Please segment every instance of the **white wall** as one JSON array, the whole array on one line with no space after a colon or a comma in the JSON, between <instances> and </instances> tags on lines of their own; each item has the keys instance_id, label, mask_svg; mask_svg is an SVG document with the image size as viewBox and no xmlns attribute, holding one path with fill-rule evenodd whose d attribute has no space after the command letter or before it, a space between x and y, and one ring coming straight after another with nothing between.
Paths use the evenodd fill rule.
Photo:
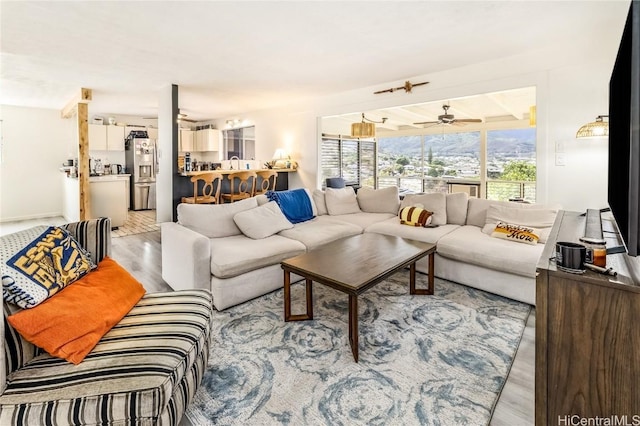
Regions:
<instances>
[{"instance_id":1,"label":"white wall","mask_svg":"<svg viewBox=\"0 0 640 426\"><path fill-rule=\"evenodd\" d=\"M2 161L0 165L0 222L57 216L64 215L63 185L65 182L59 169L67 158L78 158L76 118L62 119L60 110L56 110L0 105L0 118L2 122L3 141L2 148ZM90 151L92 157L101 158L106 162L124 164L124 152ZM116 121L129 124L157 126L157 120L144 120L140 117L112 114L103 117L114 116ZM89 104L89 122L94 117Z\"/></svg>"},{"instance_id":2,"label":"white wall","mask_svg":"<svg viewBox=\"0 0 640 426\"><path fill-rule=\"evenodd\" d=\"M322 129L318 128L319 117L424 102L446 100L458 97L536 85L537 103L537 166L538 172L537 193L539 202L559 204L566 209L579 211L589 208L599 208L606 205L607 163L606 140L585 142L574 138L579 127L608 111L608 83L627 12L620 17L619 27L615 25L597 29L590 40L560 41L552 48L527 52L516 56L446 71L407 78L412 81L430 81L429 85L407 94L401 91L390 94L374 95L374 91L397 84L400 80L330 96L287 107L246 113L238 115L256 126L256 154L258 158L271 155L279 147L288 148L299 164L298 173L291 176L290 186L318 187L320 183L318 173L318 144ZM556 166L555 156L556 142L563 142L566 166ZM223 128L226 120L234 117L225 117L217 121L218 127Z\"/></svg>"},{"instance_id":3,"label":"white wall","mask_svg":"<svg viewBox=\"0 0 640 426\"><path fill-rule=\"evenodd\" d=\"M75 119L62 120L60 110L54 110L18 107L2 105L0 111L2 122L2 161L0 165L0 221L6 221L55 216L62 215L63 179L59 169L66 158L76 158L77 142Z\"/></svg>"}]
</instances>

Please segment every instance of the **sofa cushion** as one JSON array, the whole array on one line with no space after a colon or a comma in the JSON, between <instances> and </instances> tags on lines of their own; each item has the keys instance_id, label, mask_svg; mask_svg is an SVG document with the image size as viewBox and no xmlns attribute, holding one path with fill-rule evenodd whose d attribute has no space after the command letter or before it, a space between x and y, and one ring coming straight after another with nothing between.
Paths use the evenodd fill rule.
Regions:
<instances>
[{"instance_id":1,"label":"sofa cushion","mask_svg":"<svg viewBox=\"0 0 640 426\"><path fill-rule=\"evenodd\" d=\"M90 256L68 232L63 228L51 226L23 246L19 243L23 238L23 233L12 234L3 238L3 260L0 264L4 299L23 308L31 308L41 303L59 291L80 278L96 266L91 261Z\"/></svg>"},{"instance_id":2,"label":"sofa cushion","mask_svg":"<svg viewBox=\"0 0 640 426\"><path fill-rule=\"evenodd\" d=\"M237 213L233 219L244 235L254 239L262 239L277 233L285 229L293 228L293 224L287 220L277 203L273 201L252 209Z\"/></svg>"},{"instance_id":3,"label":"sofa cushion","mask_svg":"<svg viewBox=\"0 0 640 426\"><path fill-rule=\"evenodd\" d=\"M339 219L335 219L331 216L318 216L312 220L295 225L292 229L281 231L279 235L301 242L309 250L344 237L360 234L364 230L359 226L355 225ZM341 215L341 218L347 215Z\"/></svg>"},{"instance_id":4,"label":"sofa cushion","mask_svg":"<svg viewBox=\"0 0 640 426\"><path fill-rule=\"evenodd\" d=\"M494 229L490 236L496 238L504 239L510 241L534 245L537 244L540 238L540 230L532 227L515 224L511 224L500 221L495 224Z\"/></svg>"},{"instance_id":5,"label":"sofa cushion","mask_svg":"<svg viewBox=\"0 0 640 426\"><path fill-rule=\"evenodd\" d=\"M433 213L429 211L422 208L416 207L405 207L400 210L399 215L400 223L404 225L413 226L425 227L431 224Z\"/></svg>"},{"instance_id":6,"label":"sofa cushion","mask_svg":"<svg viewBox=\"0 0 640 426\"><path fill-rule=\"evenodd\" d=\"M400 203L397 186L393 186L385 188L377 189L364 187L359 189L356 196L359 207L363 212L376 213L389 213L394 215L398 213Z\"/></svg>"},{"instance_id":7,"label":"sofa cushion","mask_svg":"<svg viewBox=\"0 0 640 426\"><path fill-rule=\"evenodd\" d=\"M429 211L433 212L432 225L443 225L447 224L446 194L442 193L429 193L427 194L413 194L405 196L400 206L400 208L415 206L423 208Z\"/></svg>"},{"instance_id":8,"label":"sofa cushion","mask_svg":"<svg viewBox=\"0 0 640 426\"><path fill-rule=\"evenodd\" d=\"M439 239L437 245L437 252L440 256L500 271L533 278L535 277L536 265L544 247L542 244L531 245L525 244L515 244L509 241L493 238L486 234L477 226L465 225Z\"/></svg>"},{"instance_id":9,"label":"sofa cushion","mask_svg":"<svg viewBox=\"0 0 640 426\"><path fill-rule=\"evenodd\" d=\"M446 201L447 223L451 224L464 225L466 224L466 220L469 198L468 193L460 192L458 193L452 193L446 194Z\"/></svg>"},{"instance_id":10,"label":"sofa cushion","mask_svg":"<svg viewBox=\"0 0 640 426\"><path fill-rule=\"evenodd\" d=\"M356 195L352 187L349 186L344 188L327 188L325 191L325 201L329 215L337 215L355 213L361 212L360 208L357 201Z\"/></svg>"},{"instance_id":11,"label":"sofa cushion","mask_svg":"<svg viewBox=\"0 0 640 426\"><path fill-rule=\"evenodd\" d=\"M258 206L256 197L246 199L228 204L192 204L182 203L178 205L177 209L178 223L209 238L217 238L235 235L241 235L241 231L234 222L233 217L238 213Z\"/></svg>"},{"instance_id":12,"label":"sofa cushion","mask_svg":"<svg viewBox=\"0 0 640 426\"><path fill-rule=\"evenodd\" d=\"M486 224L487 214L488 208L494 205L517 209L553 209L557 210L560 208L556 207L545 206L538 204L532 204L515 202L490 200L479 198L469 198L468 204L466 224L482 227Z\"/></svg>"},{"instance_id":13,"label":"sofa cushion","mask_svg":"<svg viewBox=\"0 0 640 426\"><path fill-rule=\"evenodd\" d=\"M314 202L317 208L317 212L316 216L321 215L327 215L328 213L325 200L325 192L317 189L315 189L312 194L312 199Z\"/></svg>"},{"instance_id":14,"label":"sofa cushion","mask_svg":"<svg viewBox=\"0 0 640 426\"><path fill-rule=\"evenodd\" d=\"M0 424L13 424L16 419L21 419L21 424L156 424L170 402L171 396L184 397L179 387L189 385L184 380L191 376L199 382L206 367L210 340L212 302L210 293L204 289L174 292L146 294L120 322L109 331L81 364L75 365L45 353L33 359L28 366L11 374L5 392L0 397ZM196 391L192 386L190 392Z\"/></svg>"},{"instance_id":15,"label":"sofa cushion","mask_svg":"<svg viewBox=\"0 0 640 426\"><path fill-rule=\"evenodd\" d=\"M292 257L305 252L305 246L300 242L278 235L274 235L258 240L241 235L227 237L210 239L211 255L211 273L219 278L226 278L235 276L260 268L276 264L287 258Z\"/></svg>"},{"instance_id":16,"label":"sofa cushion","mask_svg":"<svg viewBox=\"0 0 640 426\"><path fill-rule=\"evenodd\" d=\"M402 225L397 216L390 219L380 222L371 225L365 229L365 232L372 232L387 235L396 236L429 243L437 243L442 236L447 234L458 228L460 225L441 225L436 227L430 228L417 227Z\"/></svg>"},{"instance_id":17,"label":"sofa cushion","mask_svg":"<svg viewBox=\"0 0 640 426\"><path fill-rule=\"evenodd\" d=\"M359 227L363 230L367 227L375 223L383 221L396 216L395 214L385 213L375 213L361 212L359 213L348 214L340 215L330 216L331 219L350 223Z\"/></svg>"},{"instance_id":18,"label":"sofa cushion","mask_svg":"<svg viewBox=\"0 0 640 426\"><path fill-rule=\"evenodd\" d=\"M78 365L109 330L123 318L145 293L144 287L114 260L107 257L100 262L97 269L86 275L54 296L33 308L20 311L8 317L9 323L26 339L54 356L64 359Z\"/></svg>"},{"instance_id":19,"label":"sofa cushion","mask_svg":"<svg viewBox=\"0 0 640 426\"><path fill-rule=\"evenodd\" d=\"M498 222L505 222L511 224L534 228L538 229L538 242L545 243L555 220L558 210L556 209L546 209L530 207L526 208L517 208L507 205L495 204L488 207L486 215L486 222L483 228L484 233L491 235L494 231Z\"/></svg>"}]
</instances>

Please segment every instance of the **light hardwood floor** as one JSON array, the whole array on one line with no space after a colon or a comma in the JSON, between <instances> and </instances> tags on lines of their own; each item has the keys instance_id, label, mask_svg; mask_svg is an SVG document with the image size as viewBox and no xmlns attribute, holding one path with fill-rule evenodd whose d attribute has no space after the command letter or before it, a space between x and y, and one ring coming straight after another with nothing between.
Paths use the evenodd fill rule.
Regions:
<instances>
[{"instance_id":1,"label":"light hardwood floor","mask_svg":"<svg viewBox=\"0 0 640 426\"><path fill-rule=\"evenodd\" d=\"M497 403L490 426L525 426L534 424L535 320L535 309L530 315L513 365L502 393ZM160 231L155 231L112 239L112 257L144 284L148 292L166 291L171 289L161 278L161 260Z\"/></svg>"}]
</instances>

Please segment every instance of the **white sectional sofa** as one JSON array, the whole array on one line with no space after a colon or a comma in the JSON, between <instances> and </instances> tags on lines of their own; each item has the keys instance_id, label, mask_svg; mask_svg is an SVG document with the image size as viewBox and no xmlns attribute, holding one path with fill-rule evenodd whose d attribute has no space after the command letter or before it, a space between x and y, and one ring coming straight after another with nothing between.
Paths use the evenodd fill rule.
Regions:
<instances>
[{"instance_id":1,"label":"white sectional sofa","mask_svg":"<svg viewBox=\"0 0 640 426\"><path fill-rule=\"evenodd\" d=\"M436 276L530 304L535 304L535 268L544 246L545 236L553 224L557 209L530 204L503 202L472 198L463 193L445 194L440 193L411 195L399 201L397 188L372 189L362 188L356 195L351 188L324 190L306 191L312 204L314 219L293 225L273 215L273 204L264 195L226 205L198 205L182 204L178 206L178 223L162 223L162 276L174 290L200 288L211 289L215 308L221 310L283 287L283 274L280 261L340 238L367 232L391 235L437 244L435 267ZM539 244L525 244L492 237L492 231L498 221L534 227L542 236ZM405 206L419 206L433 213L431 227L418 227L401 224L397 213ZM255 217L254 226L261 229L258 239L254 230L247 229L246 218ZM242 211L245 221L242 232L233 219ZM427 260L423 259L415 265L420 272L428 272Z\"/></svg>"}]
</instances>

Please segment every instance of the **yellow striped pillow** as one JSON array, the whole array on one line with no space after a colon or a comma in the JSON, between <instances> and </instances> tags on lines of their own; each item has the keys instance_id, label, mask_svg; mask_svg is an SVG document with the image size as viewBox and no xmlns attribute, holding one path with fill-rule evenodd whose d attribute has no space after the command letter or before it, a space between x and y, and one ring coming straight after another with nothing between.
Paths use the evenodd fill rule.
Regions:
<instances>
[{"instance_id":1,"label":"yellow striped pillow","mask_svg":"<svg viewBox=\"0 0 640 426\"><path fill-rule=\"evenodd\" d=\"M420 227L424 227L430 224L432 219L433 212L431 212L422 208L410 206L402 208L399 213L400 223L406 225Z\"/></svg>"},{"instance_id":2,"label":"yellow striped pillow","mask_svg":"<svg viewBox=\"0 0 640 426\"><path fill-rule=\"evenodd\" d=\"M493 237L498 238L534 245L538 243L540 232L540 230L535 228L521 225L505 223L507 222L498 221L494 230L491 235Z\"/></svg>"}]
</instances>

